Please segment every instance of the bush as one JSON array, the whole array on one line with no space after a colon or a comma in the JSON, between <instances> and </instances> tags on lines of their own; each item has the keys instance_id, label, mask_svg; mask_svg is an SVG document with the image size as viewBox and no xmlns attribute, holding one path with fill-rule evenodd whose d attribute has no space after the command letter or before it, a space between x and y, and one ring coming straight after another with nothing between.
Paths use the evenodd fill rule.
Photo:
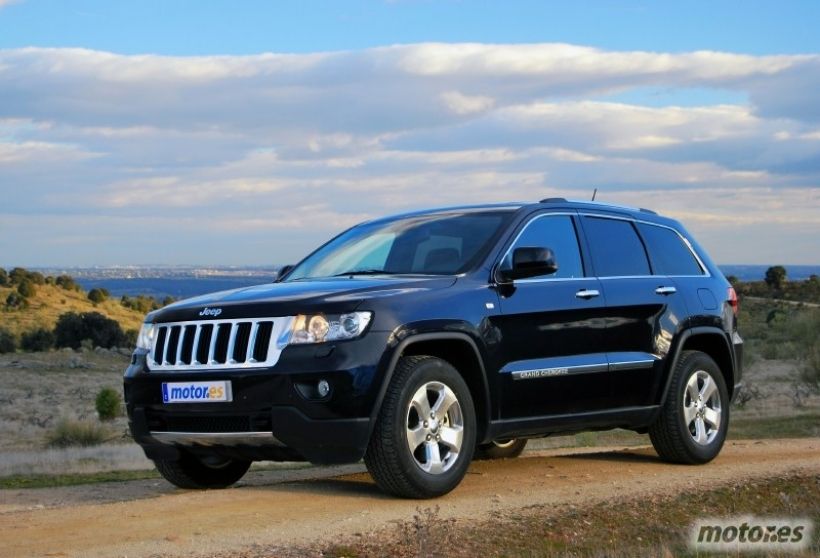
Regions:
<instances>
[{"instance_id":1,"label":"bush","mask_svg":"<svg viewBox=\"0 0 820 558\"><path fill-rule=\"evenodd\" d=\"M35 285L31 280L25 279L18 285L17 292L24 298L30 298L36 295L36 289Z\"/></svg>"},{"instance_id":2,"label":"bush","mask_svg":"<svg viewBox=\"0 0 820 558\"><path fill-rule=\"evenodd\" d=\"M55 279L56 285L61 287L65 290L73 291L77 291L81 290L79 285L74 281L73 277L66 275L60 275Z\"/></svg>"},{"instance_id":3,"label":"bush","mask_svg":"<svg viewBox=\"0 0 820 558\"><path fill-rule=\"evenodd\" d=\"M119 393L111 387L104 387L97 395L95 402L96 411L101 421L110 421L122 415L122 406Z\"/></svg>"},{"instance_id":4,"label":"bush","mask_svg":"<svg viewBox=\"0 0 820 558\"><path fill-rule=\"evenodd\" d=\"M159 303L152 297L141 295L135 297L131 297L127 295L122 295L120 302L122 306L139 312L145 314L160 307Z\"/></svg>"},{"instance_id":5,"label":"bush","mask_svg":"<svg viewBox=\"0 0 820 558\"><path fill-rule=\"evenodd\" d=\"M19 309L26 308L28 304L27 300L21 296L18 292L12 291L7 297L5 302L8 309Z\"/></svg>"},{"instance_id":6,"label":"bush","mask_svg":"<svg viewBox=\"0 0 820 558\"><path fill-rule=\"evenodd\" d=\"M21 338L20 346L22 350L30 352L42 351L46 351L50 349L54 346L55 338L53 332L43 328L39 328L23 334Z\"/></svg>"},{"instance_id":7,"label":"bush","mask_svg":"<svg viewBox=\"0 0 820 558\"><path fill-rule=\"evenodd\" d=\"M23 268L15 267L9 273L9 279L11 284L19 284L23 281L28 278L28 271Z\"/></svg>"},{"instance_id":8,"label":"bush","mask_svg":"<svg viewBox=\"0 0 820 558\"><path fill-rule=\"evenodd\" d=\"M10 284L10 280L8 274L4 268L0 268L0 287L4 287L9 285Z\"/></svg>"},{"instance_id":9,"label":"bush","mask_svg":"<svg viewBox=\"0 0 820 558\"><path fill-rule=\"evenodd\" d=\"M70 347L74 349L80 349L84 340L89 340L92 346L108 348L126 346L128 341L118 322L108 318L97 312L80 313L68 312L60 316L55 327L55 342L57 347Z\"/></svg>"},{"instance_id":10,"label":"bush","mask_svg":"<svg viewBox=\"0 0 820 558\"><path fill-rule=\"evenodd\" d=\"M0 354L8 353L12 353L16 351L17 345L15 336L10 332L4 329L0 328Z\"/></svg>"},{"instance_id":11,"label":"bush","mask_svg":"<svg viewBox=\"0 0 820 558\"><path fill-rule=\"evenodd\" d=\"M61 448L76 446L93 446L102 444L107 438L109 434L108 430L102 425L96 422L75 420L63 418L59 420L55 427L47 436L47 446Z\"/></svg>"},{"instance_id":12,"label":"bush","mask_svg":"<svg viewBox=\"0 0 820 558\"><path fill-rule=\"evenodd\" d=\"M92 302L96 304L104 302L108 298L109 294L107 290L103 288L94 288L89 291L87 298Z\"/></svg>"}]
</instances>

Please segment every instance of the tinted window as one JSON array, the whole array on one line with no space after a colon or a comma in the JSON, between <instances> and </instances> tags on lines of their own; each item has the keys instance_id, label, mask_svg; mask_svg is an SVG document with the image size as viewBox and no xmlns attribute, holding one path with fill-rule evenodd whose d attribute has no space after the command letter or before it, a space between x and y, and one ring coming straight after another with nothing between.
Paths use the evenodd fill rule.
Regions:
<instances>
[{"instance_id":1,"label":"tinted window","mask_svg":"<svg viewBox=\"0 0 820 558\"><path fill-rule=\"evenodd\" d=\"M662 227L644 224L639 224L638 227L646 242L655 268L655 273L661 275L702 275L702 269L689 248L675 231Z\"/></svg>"},{"instance_id":2,"label":"tinted window","mask_svg":"<svg viewBox=\"0 0 820 558\"><path fill-rule=\"evenodd\" d=\"M520 247L543 247L550 248L554 253L558 268L557 272L548 276L550 278L562 278L583 277L583 270L575 228L571 216L561 215L548 215L550 216L537 217L530 221L507 254L502 264L502 269L510 269L513 249Z\"/></svg>"},{"instance_id":3,"label":"tinted window","mask_svg":"<svg viewBox=\"0 0 820 558\"><path fill-rule=\"evenodd\" d=\"M622 220L584 217L584 228L588 241L595 272L599 276L642 276L651 274L645 250L643 244L631 222Z\"/></svg>"}]
</instances>

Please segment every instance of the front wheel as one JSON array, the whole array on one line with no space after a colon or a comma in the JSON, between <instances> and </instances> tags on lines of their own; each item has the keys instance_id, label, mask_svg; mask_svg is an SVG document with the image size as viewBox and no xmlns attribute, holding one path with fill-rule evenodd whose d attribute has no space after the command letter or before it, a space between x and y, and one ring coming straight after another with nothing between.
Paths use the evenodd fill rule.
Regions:
<instances>
[{"instance_id":1,"label":"front wheel","mask_svg":"<svg viewBox=\"0 0 820 558\"><path fill-rule=\"evenodd\" d=\"M156 468L165 479L179 488L193 489L224 488L233 484L243 477L251 465L250 461L232 459L214 456L200 457L184 452L178 460L154 460Z\"/></svg>"},{"instance_id":2,"label":"front wheel","mask_svg":"<svg viewBox=\"0 0 820 558\"><path fill-rule=\"evenodd\" d=\"M707 354L697 351L684 351L673 372L669 392L657 420L649 429L650 439L660 457L666 461L688 464L706 463L716 457L724 444L729 424L729 398L725 380L717 364Z\"/></svg>"},{"instance_id":3,"label":"front wheel","mask_svg":"<svg viewBox=\"0 0 820 558\"><path fill-rule=\"evenodd\" d=\"M496 440L488 444L482 444L477 447L475 454L475 459L487 460L511 458L518 457L524 450L528 441L527 439L521 439L514 438L510 439Z\"/></svg>"},{"instance_id":4,"label":"front wheel","mask_svg":"<svg viewBox=\"0 0 820 558\"><path fill-rule=\"evenodd\" d=\"M447 362L431 356L410 356L400 360L388 387L365 457L365 464L379 487L388 493L407 498L429 498L443 495L455 488L463 478L471 461L476 439L476 421L472 398L469 389L461 375Z\"/></svg>"}]
</instances>

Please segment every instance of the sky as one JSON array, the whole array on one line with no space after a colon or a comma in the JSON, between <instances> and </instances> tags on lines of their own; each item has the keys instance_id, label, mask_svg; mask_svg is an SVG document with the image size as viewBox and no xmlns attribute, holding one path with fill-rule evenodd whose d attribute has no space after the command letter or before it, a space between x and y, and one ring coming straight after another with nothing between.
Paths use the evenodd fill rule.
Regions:
<instances>
[{"instance_id":1,"label":"sky","mask_svg":"<svg viewBox=\"0 0 820 558\"><path fill-rule=\"evenodd\" d=\"M651 208L681 220L719 264L820 264L820 2L478 1L86 1L0 0L0 266L84 266L172 264L265 265L293 262L342 229L371 218L418 208L561 197L588 199L597 187L599 201Z\"/></svg>"}]
</instances>

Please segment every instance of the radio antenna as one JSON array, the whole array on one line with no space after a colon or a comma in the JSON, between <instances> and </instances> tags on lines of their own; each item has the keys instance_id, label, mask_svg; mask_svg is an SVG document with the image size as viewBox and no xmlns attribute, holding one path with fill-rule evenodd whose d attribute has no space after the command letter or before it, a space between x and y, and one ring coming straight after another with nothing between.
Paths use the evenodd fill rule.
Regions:
<instances>
[{"instance_id":1,"label":"radio antenna","mask_svg":"<svg viewBox=\"0 0 820 558\"><path fill-rule=\"evenodd\" d=\"M595 200L597 193L597 188L595 188L593 193L591 201L595 201Z\"/></svg>"}]
</instances>

